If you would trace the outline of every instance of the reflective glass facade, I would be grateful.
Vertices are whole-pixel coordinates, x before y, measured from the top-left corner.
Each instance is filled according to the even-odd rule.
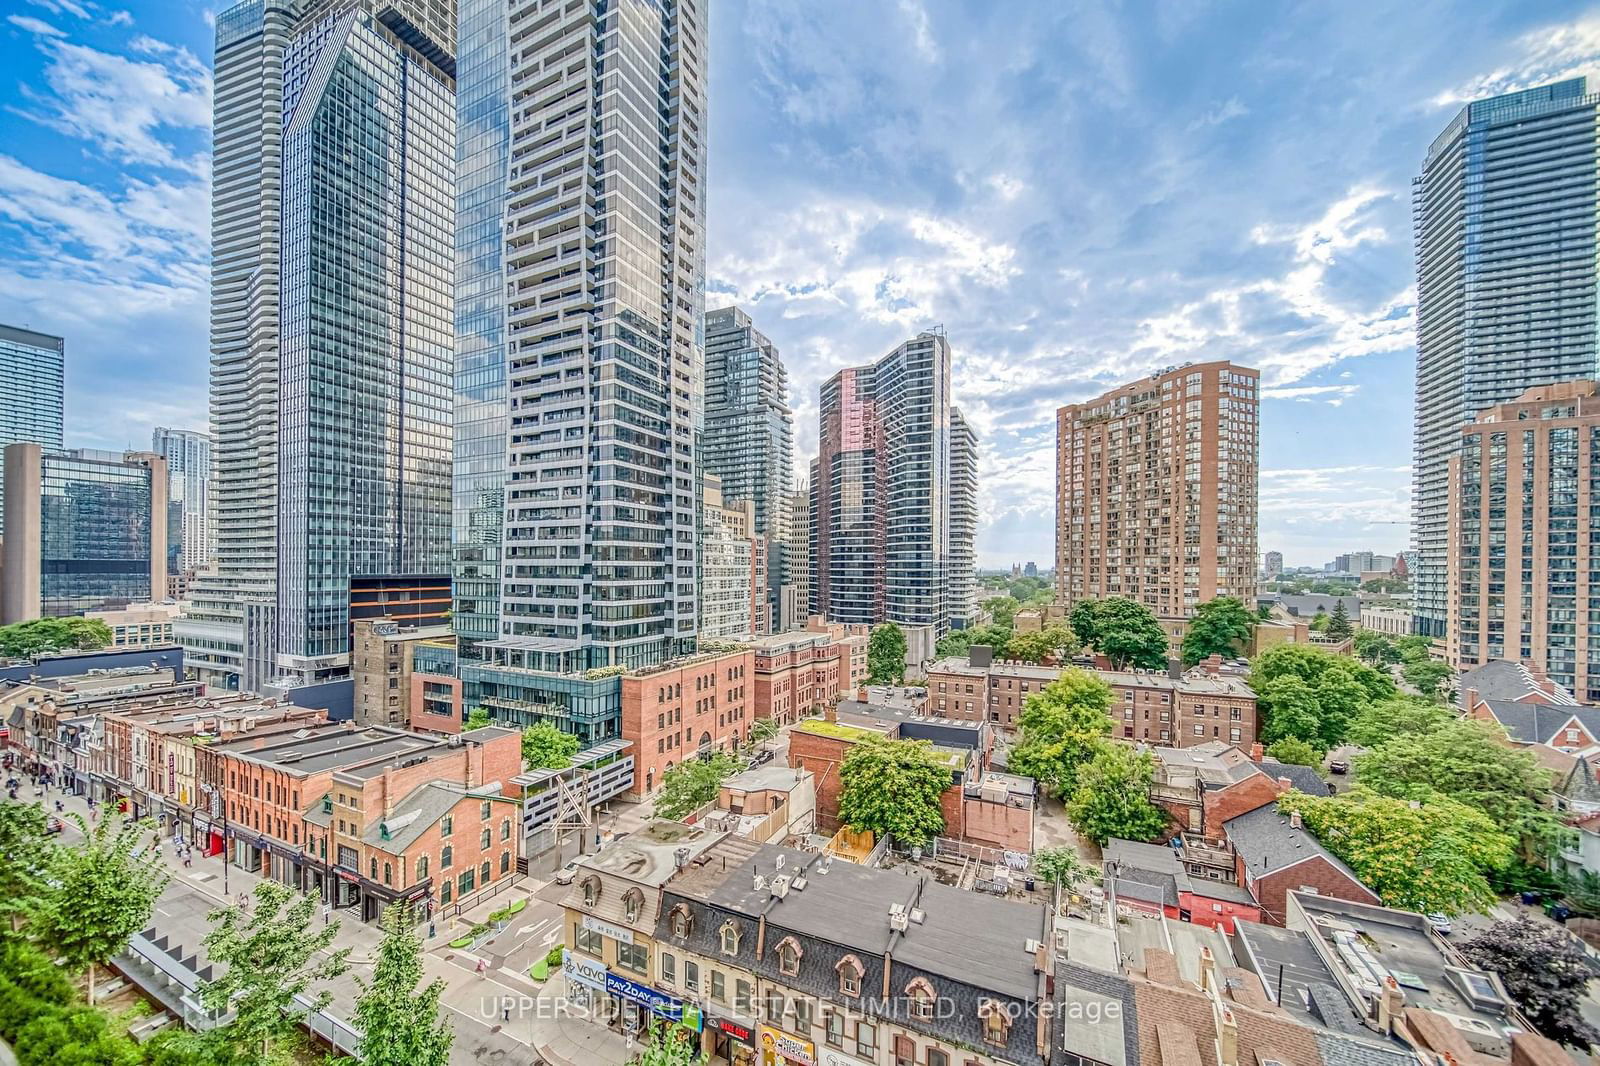
[[[158,427],[153,431],[152,450],[166,459],[169,473],[169,540],[170,572],[201,569],[209,564],[211,557],[211,527],[208,512],[208,499],[211,465],[211,440],[206,434],[189,431]]]
[[[1596,279],[1597,225],[1597,96],[1587,92],[1586,79],[1578,78],[1468,104],[1432,144],[1412,190],[1418,283],[1417,372],[1413,476],[1413,539],[1419,554],[1415,577],[1415,623],[1420,633],[1443,638],[1447,628],[1449,458],[1461,445],[1460,427],[1491,406],[1512,400],[1534,385],[1596,376]]]
[[[453,623],[463,663],[479,659],[478,642],[495,638],[499,628],[499,559],[504,510],[507,441],[504,273],[502,255],[509,130],[508,46],[505,3],[501,0],[460,0],[460,50],[456,88],[457,139],[456,325],[453,523]]]
[[[64,343],[63,338],[0,324],[0,451],[9,443],[32,442],[48,448],[62,448],[64,427]],[[3,482],[0,482],[0,521],[3,521]]]
[[[40,464],[41,484],[39,505],[40,603],[42,616],[78,615],[87,611],[152,601],[151,577],[152,497],[151,469],[141,463],[125,461],[118,454],[77,451],[66,453],[44,453]]]
[[[778,619],[780,588],[789,581],[786,542],[788,511],[785,500],[793,485],[793,416],[787,400],[787,373],[776,346],[754,326],[748,314],[735,306],[705,314],[705,428],[702,440],[703,470],[719,477],[725,501],[749,500],[755,507],[755,531],[768,539],[768,618]]]
[[[342,672],[348,663],[351,580],[367,575],[440,573],[448,569],[454,344],[454,97],[450,75],[415,46],[421,31],[350,10],[301,29],[285,54],[282,225],[277,663],[280,669],[309,682]]]

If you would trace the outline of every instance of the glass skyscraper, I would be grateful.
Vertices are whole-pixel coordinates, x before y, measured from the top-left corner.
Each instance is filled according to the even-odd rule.
[[[168,566],[172,571],[205,569],[211,561],[211,526],[208,511],[208,501],[211,465],[211,440],[206,434],[192,431],[157,427],[152,434],[152,451],[166,458],[169,475],[169,513],[177,516],[176,522],[169,520],[169,554],[175,555],[176,567]]]
[[[1600,96],[1588,93],[1585,78],[1577,78],[1468,104],[1432,143],[1412,190],[1418,284],[1417,364],[1413,480],[1413,540],[1418,552],[1414,609],[1417,631],[1434,638],[1446,636],[1448,588],[1448,461],[1461,444],[1460,427],[1494,405],[1511,401],[1532,386],[1597,376],[1596,271]],[[1524,586],[1541,579],[1537,574],[1522,573]]]
[[[217,563],[215,575],[194,583],[192,611],[174,627],[189,663],[208,684],[256,689],[281,676],[307,683],[338,676],[347,668],[350,583],[360,576],[443,574],[448,571],[452,434],[455,114],[454,99],[455,3],[435,0],[386,0],[383,4],[245,0],[217,16],[213,225],[212,396]]]
[[[507,453],[505,315],[503,210],[505,205],[509,127],[508,45],[505,0],[460,0],[459,23],[460,56],[456,84],[457,147],[455,332],[456,336],[453,519],[452,616],[461,662],[479,660],[478,644],[495,638],[499,630],[499,558],[503,521]]]
[[[34,442],[48,448],[61,448],[64,442],[64,340],[60,337],[0,324],[0,450],[14,442]],[[3,521],[3,472],[0,472],[0,521]]]
[[[750,501],[754,506],[755,532],[768,540],[768,617],[776,622],[780,617],[780,588],[790,582],[786,555],[787,497],[793,486],[793,416],[787,400],[787,374],[777,347],[755,327],[749,315],[735,306],[705,313],[705,426],[702,445],[704,470],[720,478],[723,497],[729,501]]]

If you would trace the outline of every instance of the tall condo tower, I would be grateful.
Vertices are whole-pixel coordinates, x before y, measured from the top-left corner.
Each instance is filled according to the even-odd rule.
[[[440,575],[448,571],[452,416],[454,229],[454,4],[413,0],[285,5],[246,0],[217,18],[213,401],[218,547],[216,579],[196,582],[193,615],[175,627],[192,665],[208,683],[253,689],[275,679],[304,684],[339,678],[348,671],[352,582],[369,577]]]
[[[212,457],[211,439],[206,433],[157,426],[152,435],[152,451],[166,459],[169,478],[168,502],[171,516],[168,521],[169,550],[175,555],[176,570],[202,570],[210,564],[212,551],[212,527],[209,512],[209,491]],[[161,598],[161,590],[157,590],[156,599]]]
[[[754,505],[755,532],[768,541],[767,579],[768,617],[779,620],[781,587],[790,582],[786,547],[788,516],[786,499],[793,485],[793,416],[787,400],[787,373],[777,347],[755,327],[749,315],[735,306],[705,313],[705,428],[702,450],[704,470],[720,478],[723,497],[728,501],[748,501]]]
[[[1600,102],[1581,77],[1468,104],[1432,143],[1413,186],[1413,215],[1418,284],[1417,355],[1413,478],[1413,542],[1416,549],[1414,624],[1420,634],[1443,639],[1448,627],[1448,461],[1462,446],[1461,427],[1493,406],[1515,400],[1530,387],[1597,376],[1597,196]]]
[[[658,0],[596,6],[513,0],[508,11],[510,122],[504,229],[507,470],[500,566],[500,649],[522,668],[555,671],[656,663],[695,646],[697,451],[702,426],[707,10],[706,0]]]
[[[61,337],[0,324],[0,450],[10,443],[36,443],[47,449],[60,449],[64,444],[64,341]],[[3,474],[0,474],[0,522],[3,522]]]

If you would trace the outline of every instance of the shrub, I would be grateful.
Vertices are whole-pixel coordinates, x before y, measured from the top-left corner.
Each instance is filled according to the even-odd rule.
[[[562,945],[556,945],[547,953],[546,960],[547,964],[553,967],[561,965],[564,949]]]

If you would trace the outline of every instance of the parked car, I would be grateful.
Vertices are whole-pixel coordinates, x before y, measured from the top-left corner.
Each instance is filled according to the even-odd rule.
[[[1350,768],[1349,761],[1342,759],[1336,759],[1329,763],[1329,771],[1334,774],[1344,775],[1348,773]]]
[[[561,885],[570,885],[574,880],[578,866],[578,860],[573,860],[557,871],[553,878],[554,883]]]
[[[56,816],[52,815],[47,818],[46,825],[46,832],[49,834],[59,834],[63,832],[65,828],[65,824],[63,820]]]
[[[1437,912],[1426,914],[1426,919],[1433,929],[1442,936],[1449,935],[1452,930],[1451,920],[1447,915]]]

